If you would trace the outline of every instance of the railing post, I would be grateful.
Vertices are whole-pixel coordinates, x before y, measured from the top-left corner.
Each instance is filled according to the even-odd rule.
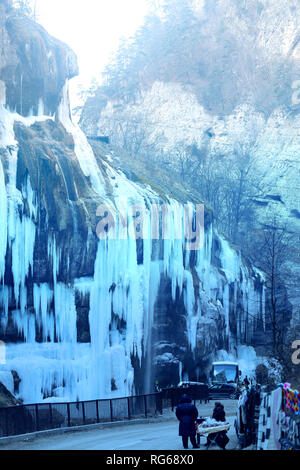
[[[9,436],[8,421],[8,409],[6,408],[4,408],[5,420],[5,426],[6,432],[6,436]]]
[[[67,413],[68,427],[71,427],[71,423],[70,412],[70,405],[71,404],[67,403]]]
[[[162,416],[163,412],[163,401],[162,392],[161,392],[156,395],[156,412],[160,413]]]
[[[38,404],[35,405],[36,422],[36,430],[39,431],[39,415]]]
[[[25,406],[23,404],[21,408],[20,406],[20,413],[22,413],[22,417],[23,427],[23,434],[25,434],[27,433],[28,425],[27,410]]]
[[[100,421],[99,416],[99,403],[97,399],[96,401],[96,411],[97,423],[101,422]]]
[[[83,401],[82,404],[82,410],[83,420],[83,424],[87,423],[86,422],[85,411],[85,406]]]
[[[148,415],[147,414],[147,397],[148,396],[144,395],[144,403],[145,415],[146,419]]]
[[[53,426],[53,419],[52,406],[53,405],[49,404],[49,408],[50,424],[51,429]]]
[[[111,399],[109,400],[110,406],[110,417],[112,423],[113,420],[113,413],[112,400]]]
[[[127,400],[128,414],[128,420],[132,419],[131,418],[130,409],[130,400],[128,396]]]

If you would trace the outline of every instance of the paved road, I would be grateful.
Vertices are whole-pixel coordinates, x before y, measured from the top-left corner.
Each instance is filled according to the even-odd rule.
[[[166,414],[165,421],[154,423],[123,425],[101,429],[86,430],[60,434],[38,437],[34,438],[30,437],[25,440],[1,446],[0,450],[182,450],[181,438],[178,435],[178,422],[171,412]],[[227,418],[231,425],[231,430],[227,433],[230,440],[226,449],[236,449],[238,444],[233,424],[236,407],[236,402],[227,400],[223,402],[227,413]],[[210,416],[213,403],[208,405],[203,405],[198,407],[199,415]],[[201,450],[205,449],[206,438],[201,437]],[[216,445],[210,449],[220,450]]]

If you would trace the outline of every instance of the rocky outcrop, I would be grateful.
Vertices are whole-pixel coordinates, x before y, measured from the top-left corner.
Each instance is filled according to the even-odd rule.
[[[5,385],[0,382],[0,408],[3,408],[11,406],[19,405],[20,403],[20,401],[16,399],[12,393],[5,387]]]
[[[0,25],[1,43],[0,66],[0,86],[1,104],[5,104],[11,109],[24,116],[42,114],[55,114],[59,101],[59,94],[64,85],[65,81],[77,75],[78,69],[76,56],[68,46],[50,36],[43,27],[26,17],[21,15],[14,9],[9,6],[9,2],[1,2],[0,7]]]

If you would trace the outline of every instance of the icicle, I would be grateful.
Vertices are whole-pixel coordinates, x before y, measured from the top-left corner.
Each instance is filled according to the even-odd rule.
[[[22,297],[24,291],[25,293],[25,280],[29,273],[29,268],[33,269],[33,257],[35,238],[35,224],[27,217],[23,215],[22,222],[18,216],[16,220],[15,237],[12,243],[12,269],[14,280],[14,290],[16,302],[18,304],[20,296]],[[26,303],[26,299],[24,304],[23,302],[22,312],[23,314]]]
[[[5,182],[3,169],[1,159],[0,160],[0,218],[1,222],[0,239],[0,281],[3,279],[5,271],[5,258],[7,247],[7,198]]]
[[[60,283],[56,283],[54,290],[55,314],[56,335],[59,342],[66,343],[75,343],[77,340],[77,326],[76,328],[77,314],[75,304],[75,298],[74,289],[66,286],[67,285]]]
[[[229,283],[233,282],[239,279],[239,270],[241,263],[238,255],[236,251],[230,247],[228,241],[221,237],[221,252],[220,259],[221,257],[222,268],[224,271],[226,276]]]
[[[224,287],[223,296],[223,303],[225,315],[226,327],[226,332],[227,338],[229,335],[229,295],[229,287],[227,283]]]
[[[185,281],[184,298],[184,302],[187,314],[187,328],[189,344],[192,350],[196,349],[197,331],[197,327],[199,319],[199,314],[195,312],[195,298],[193,282],[192,274],[188,271],[185,271],[184,274]]]
[[[92,186],[95,191],[98,195],[105,196],[105,185],[93,152],[83,132],[78,125],[73,123],[71,119],[69,99],[68,82],[67,80],[62,91],[62,99],[57,113],[59,119],[65,128],[67,132],[71,134],[74,140],[74,151],[76,155],[82,171],[85,176],[90,178]]]
[[[53,343],[54,340],[54,317],[53,312],[50,311],[50,308],[53,297],[53,291],[50,289],[48,284],[44,283],[39,286],[35,284],[34,287],[33,292],[34,306],[38,325],[42,331],[43,337],[43,341],[47,341],[48,336]]]
[[[39,98],[38,107],[38,116],[44,116],[45,112],[44,114],[44,103],[42,98]]]

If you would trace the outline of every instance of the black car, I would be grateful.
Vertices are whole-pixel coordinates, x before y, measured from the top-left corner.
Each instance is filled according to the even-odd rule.
[[[235,384],[216,383],[209,387],[209,395],[210,399],[219,399],[223,398],[236,399],[238,398],[240,394],[239,390]]]

